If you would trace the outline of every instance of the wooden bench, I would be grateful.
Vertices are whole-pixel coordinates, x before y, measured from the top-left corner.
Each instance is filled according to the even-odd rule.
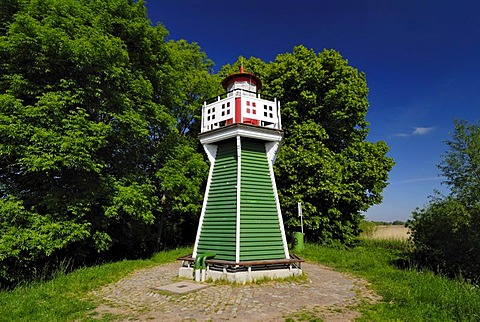
[[[229,266],[232,267],[247,267],[264,266],[287,265],[294,265],[300,268],[301,264],[304,260],[294,254],[290,254],[291,259],[278,259],[268,260],[246,261],[241,261],[239,262],[223,260],[211,259],[207,259],[206,262],[207,265]],[[194,262],[195,260],[191,254],[184,256],[176,259],[185,262]]]

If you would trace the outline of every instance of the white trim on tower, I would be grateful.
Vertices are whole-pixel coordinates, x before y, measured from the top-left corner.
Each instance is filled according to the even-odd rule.
[[[273,163],[269,156],[267,159],[269,166],[269,174],[271,179],[272,185],[274,191],[274,195],[276,204],[278,219],[278,221],[280,228],[284,250],[285,256],[288,259],[290,259],[287,241],[284,226],[281,209],[274,174],[273,167]],[[271,144],[272,143],[268,143],[265,145],[267,154],[268,156],[269,151],[267,148],[267,144]]]
[[[236,263],[240,262],[240,228],[241,194],[241,138],[238,134],[236,138],[237,150],[237,202],[236,209],[237,213],[236,222],[236,249],[235,253]]]
[[[215,163],[215,158],[217,150],[217,145],[204,145],[205,150],[208,156],[211,163],[206,187],[204,197],[201,214],[199,221],[199,224],[197,229],[197,233],[195,241],[194,248],[192,255],[193,258],[196,258],[199,240],[200,239],[201,231],[205,215],[210,188],[212,180],[214,167]]]

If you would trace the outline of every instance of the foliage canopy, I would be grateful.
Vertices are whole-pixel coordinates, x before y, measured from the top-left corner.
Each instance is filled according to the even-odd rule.
[[[196,44],[190,44],[184,41],[166,42],[167,30],[161,25],[151,26],[143,1],[115,0],[110,1],[84,0],[12,1],[6,2],[0,21],[0,196],[1,219],[0,224],[1,265],[0,280],[22,279],[32,274],[34,268],[51,259],[74,253],[78,263],[87,262],[101,252],[107,257],[137,256],[150,253],[168,244],[185,242],[178,237],[170,243],[171,234],[180,235],[191,233],[190,221],[198,212],[206,166],[203,156],[196,152],[195,127],[200,101],[215,94],[218,86],[210,75],[212,63]]]

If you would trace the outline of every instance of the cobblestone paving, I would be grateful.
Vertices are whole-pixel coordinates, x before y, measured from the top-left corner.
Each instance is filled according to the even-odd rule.
[[[321,318],[325,321],[349,321],[360,315],[351,308],[362,300],[374,301],[379,298],[367,288],[367,284],[364,280],[336,272],[317,264],[303,263],[302,268],[308,277],[308,281],[302,282],[283,281],[277,282],[266,282],[262,284],[232,285],[212,284],[208,287],[195,292],[177,295],[159,291],[160,286],[175,282],[180,264],[177,262],[140,270],[121,280],[97,290],[93,293],[103,303],[96,310],[97,316],[108,314],[118,315],[118,320],[129,321],[224,321],[228,320],[239,321],[284,321],[286,317],[300,318],[302,314]]]

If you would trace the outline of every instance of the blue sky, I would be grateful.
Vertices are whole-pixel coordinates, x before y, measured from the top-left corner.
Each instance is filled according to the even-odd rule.
[[[366,119],[370,122],[369,141],[385,140],[391,148],[389,155],[397,162],[390,174],[390,184],[385,190],[383,204],[372,207],[366,214],[367,219],[389,221],[409,219],[414,208],[424,205],[435,189],[447,192],[436,166],[447,149],[444,141],[449,139],[455,117],[477,124],[480,117],[480,2],[460,0],[406,0],[392,1],[386,0],[338,1],[310,0],[241,1],[233,2],[216,0],[150,1],[146,3],[149,16],[153,23],[162,23],[170,32],[169,39],[185,39],[190,42],[197,42],[215,64],[215,70],[228,63],[233,64],[240,55],[246,57],[255,56],[267,62],[273,61],[278,54],[292,51],[293,47],[301,44],[318,52],[325,48],[338,50],[349,64],[366,73],[370,94],[370,108]]]

